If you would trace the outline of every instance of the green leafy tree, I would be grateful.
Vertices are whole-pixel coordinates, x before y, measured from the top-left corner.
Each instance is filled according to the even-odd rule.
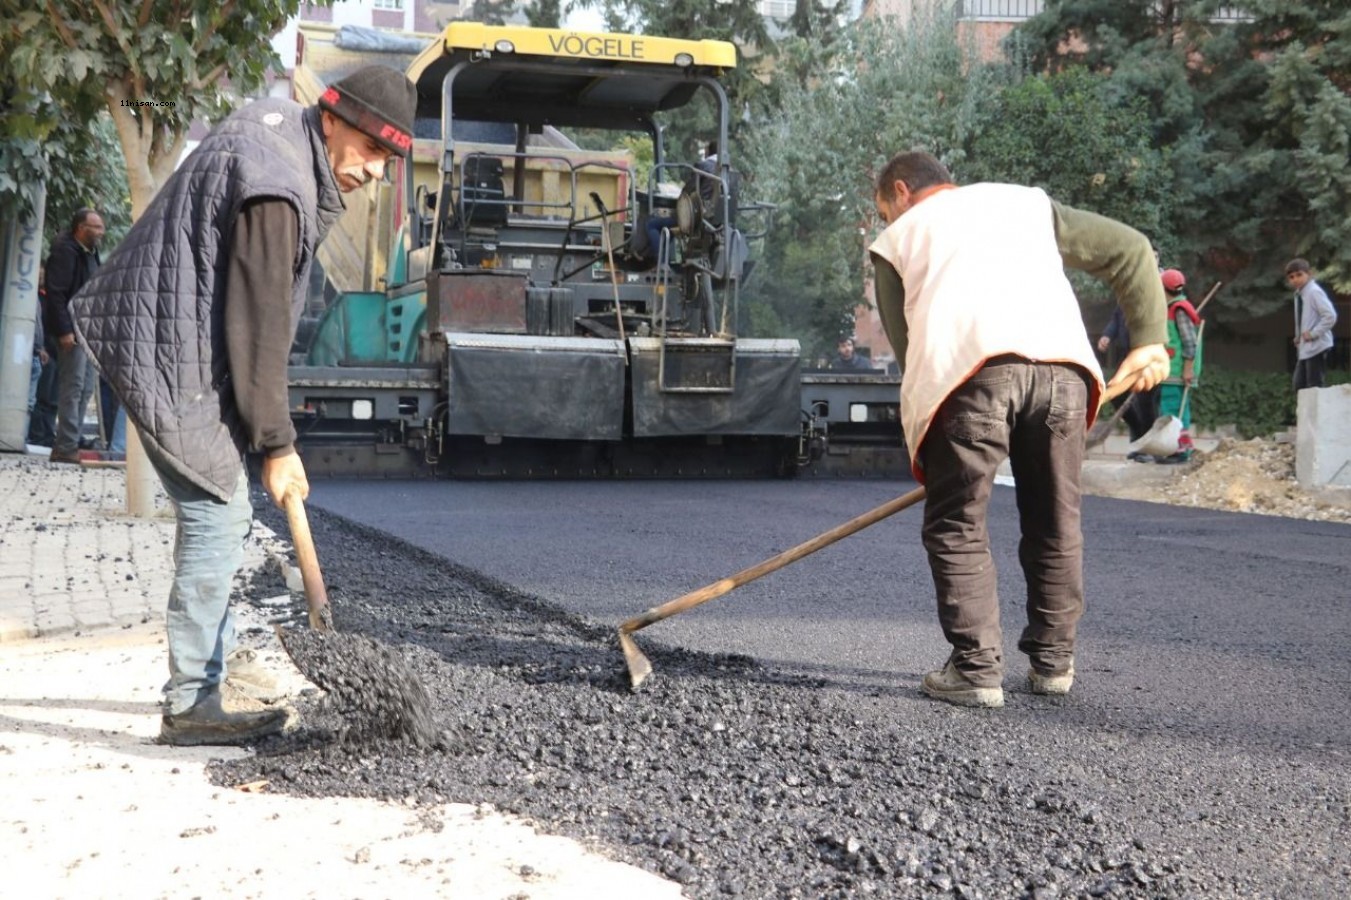
[[[643,33],[692,40],[720,40],[733,42],[738,48],[738,67],[725,75],[722,82],[730,101],[732,139],[735,145],[744,126],[763,109],[774,104],[767,90],[767,78],[760,78],[758,68],[768,62],[773,45],[767,26],[754,0],[588,0],[581,5],[600,9],[605,18],[607,29],[620,32],[638,31]],[[701,146],[717,134],[710,130],[712,104],[701,96],[696,101],[664,117],[665,144],[669,158],[676,160],[696,160],[702,157]]]
[[[780,86],[782,101],[778,114],[756,125],[743,143],[749,190],[759,199],[779,206],[744,306],[751,333],[798,337],[809,357],[833,352],[837,336],[852,329],[854,310],[862,300],[869,269],[865,249],[874,234],[873,181],[883,162],[901,150],[926,149],[957,170],[966,162],[966,149],[978,132],[1001,76],[997,71],[971,64],[959,41],[951,16],[942,13],[917,17],[905,26],[891,21],[861,20],[840,35],[836,51],[826,53],[802,43],[785,42],[785,52],[795,60],[818,59],[815,78],[788,77]]]
[[[1144,98],[1153,124],[1155,144],[1169,148],[1174,202],[1172,230],[1178,235],[1178,265],[1226,280],[1225,305],[1259,316],[1288,301],[1279,281],[1284,261],[1302,255],[1318,266],[1322,280],[1340,292],[1351,291],[1351,179],[1347,173],[1351,126],[1351,10],[1342,0],[1195,0],[1158,3],[1144,0],[1057,0],[1018,30],[1016,42],[1039,65],[1055,70],[1079,64],[1104,74],[1116,96]]]
[[[496,26],[504,25],[508,19],[515,14],[517,7],[517,0],[476,0],[465,17],[468,21],[474,21]],[[527,16],[532,15],[527,7]]]
[[[1107,90],[1108,79],[1079,66],[1056,73],[1031,76],[997,94],[984,127],[973,135],[966,163],[958,168],[961,181],[1002,181],[1042,187],[1056,200],[1120,220],[1146,233],[1159,248],[1172,248],[1172,177],[1168,151],[1155,146],[1147,106],[1142,98],[1118,100]],[[1075,279],[1081,298],[1110,299],[1106,289],[1094,279]]]
[[[531,27],[552,28],[559,28],[563,13],[561,0],[536,0],[527,6],[525,11],[528,23]]]
[[[32,120],[15,126],[40,139],[51,134],[52,122],[67,118],[79,128],[93,121],[96,109],[107,110],[124,154],[133,218],[138,217],[178,163],[193,119],[217,120],[229,110],[232,95],[249,95],[263,85],[266,72],[278,63],[267,42],[299,8],[299,0],[123,0],[50,0],[38,9],[28,0],[0,0],[0,21],[4,21],[4,82],[18,88],[31,100]],[[30,157],[24,165],[38,167]]]

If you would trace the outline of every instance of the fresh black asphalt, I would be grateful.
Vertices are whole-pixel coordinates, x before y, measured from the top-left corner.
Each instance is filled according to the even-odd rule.
[[[782,551],[914,487],[912,483],[873,481],[649,482],[315,482],[312,523],[339,625],[403,649],[456,740],[432,751],[398,744],[352,749],[339,741],[281,744],[216,770],[222,781],[262,774],[286,791],[493,802],[559,833],[599,837],[612,854],[682,881],[691,897],[964,896],[1308,897],[1340,895],[1351,878],[1348,692],[1351,688],[1351,526],[1085,498],[1087,612],[1081,626],[1075,689],[1067,699],[1039,698],[1024,691],[1025,660],[1015,650],[1023,603],[1012,490],[997,489],[990,520],[1006,631],[1006,709],[965,711],[927,700],[915,689],[920,675],[944,660],[915,508],[715,601],[639,632],[657,672],[642,692],[630,694],[613,632],[619,621]]]

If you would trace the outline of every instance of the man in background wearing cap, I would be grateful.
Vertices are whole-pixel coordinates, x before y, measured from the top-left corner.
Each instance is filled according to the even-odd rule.
[[[173,745],[246,743],[283,728],[287,710],[267,704],[275,697],[275,682],[244,649],[236,652],[234,620],[227,601],[253,517],[243,453],[262,453],[262,486],[279,506],[289,490],[308,496],[307,476],[293,445],[296,436],[289,418],[286,366],[317,246],[346,207],[341,196],[381,177],[389,158],[410,150],[417,92],[401,72],[373,65],[336,82],[312,108],[276,97],[253,102],[218,124],[164,185],[113,255],[70,303],[77,335],[122,401],[177,512],[176,568],[167,611],[169,667],[160,740]]]

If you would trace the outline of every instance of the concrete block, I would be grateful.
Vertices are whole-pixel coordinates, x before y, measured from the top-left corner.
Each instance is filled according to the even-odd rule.
[[[1297,412],[1298,422],[1296,440],[1296,477],[1300,485],[1307,489],[1324,486],[1351,487],[1351,383],[1327,388],[1312,388],[1301,390],[1298,395]]]

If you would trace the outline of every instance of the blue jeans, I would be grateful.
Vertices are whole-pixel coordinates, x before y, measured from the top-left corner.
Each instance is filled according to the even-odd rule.
[[[126,454],[126,413],[125,408],[119,405],[114,421],[111,438],[107,449],[114,454]]]
[[[30,373],[30,382],[27,401],[27,408],[30,418],[35,410],[38,393],[38,387],[42,372],[43,366],[39,357],[35,354],[32,358]]]
[[[224,661],[236,644],[235,622],[228,603],[233,579],[243,561],[243,543],[253,524],[247,476],[242,468],[234,493],[225,503],[175,473],[148,444],[145,450],[176,510],[177,524],[174,554],[175,570],[166,617],[170,677],[164,688],[166,714],[180,714],[198,703],[225,678]]]
[[[57,355],[53,352],[49,352],[48,362],[42,366],[36,385],[30,385],[30,391],[35,388],[35,403],[32,407],[28,435],[28,443],[41,446],[52,447],[55,438],[59,395]]]

